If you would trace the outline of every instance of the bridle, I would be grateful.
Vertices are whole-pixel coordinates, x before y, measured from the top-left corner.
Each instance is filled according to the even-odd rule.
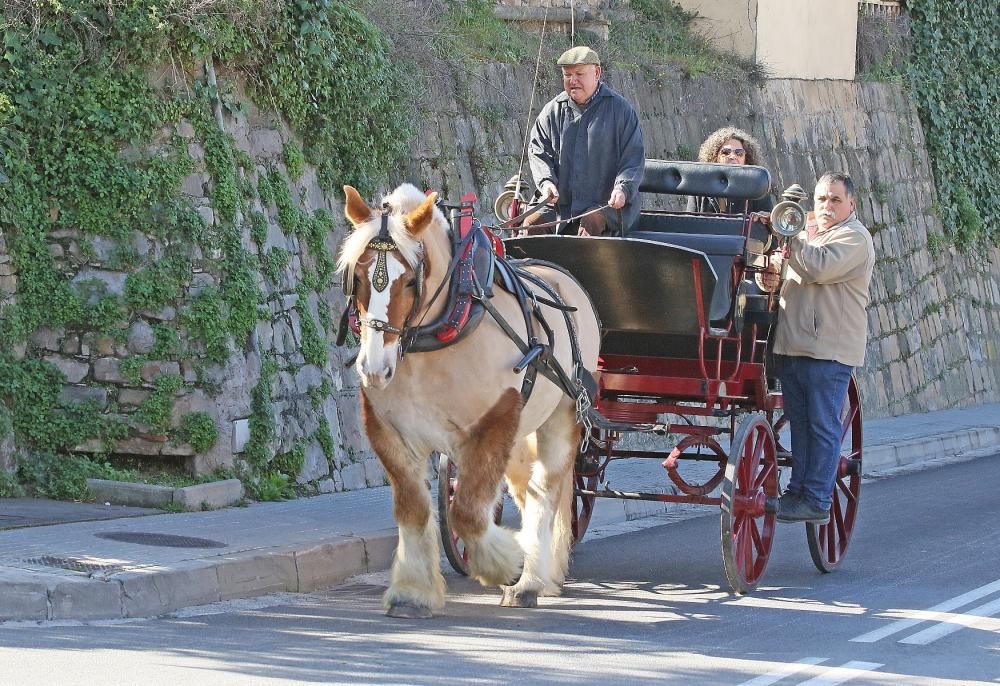
[[[387,203],[382,205],[380,232],[367,245],[367,250],[375,250],[377,254],[371,286],[378,292],[384,291],[389,285],[387,258],[389,252],[398,251],[398,247],[390,235],[388,228],[388,219],[392,209]],[[420,246],[420,257],[415,268],[416,296],[401,328],[393,326],[386,320],[358,316],[358,325],[366,326],[377,332],[397,334],[402,340],[411,326],[411,322],[419,311],[423,300],[424,280],[424,255],[422,243]],[[354,271],[345,271],[343,289],[348,298],[353,300]]]

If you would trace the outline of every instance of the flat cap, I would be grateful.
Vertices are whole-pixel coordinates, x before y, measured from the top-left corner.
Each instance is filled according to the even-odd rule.
[[[562,66],[592,64],[597,65],[601,64],[598,54],[591,48],[584,46],[576,46],[565,51],[557,60],[557,65]]]

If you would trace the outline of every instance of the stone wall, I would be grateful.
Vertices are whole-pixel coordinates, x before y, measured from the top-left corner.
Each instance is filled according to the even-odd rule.
[[[241,247],[251,256],[257,286],[262,294],[256,327],[246,341],[231,342],[225,364],[213,364],[198,343],[187,341],[182,354],[167,360],[155,358],[155,327],[169,327],[185,337],[184,312],[204,290],[225,287],[222,246],[195,248],[191,272],[177,301],[154,311],[134,311],[117,336],[72,330],[39,328],[13,352],[16,357],[41,357],[64,374],[61,402],[95,401],[103,413],[126,421],[129,436],[110,445],[111,454],[139,457],[151,463],[183,461],[192,472],[203,473],[238,463],[246,446],[254,413],[252,393],[261,380],[261,361],[269,357],[276,365],[269,399],[257,420],[274,422],[275,432],[267,447],[269,454],[302,453],[305,462],[296,479],[323,493],[384,484],[384,472],[365,442],[358,417],[357,383],[352,371],[345,371],[344,361],[352,354],[334,347],[332,326],[324,329],[319,300],[324,299],[335,325],[343,305],[333,287],[320,292],[299,288],[307,269],[315,273],[317,264],[303,236],[283,232],[276,207],[257,198],[248,209],[266,216],[266,239],[260,242],[251,237],[251,221],[242,221]],[[307,167],[303,176],[292,180],[285,165],[285,143],[296,138],[277,117],[245,101],[245,106],[219,119],[224,131],[232,136],[235,148],[248,154],[255,167],[248,180],[256,185],[266,174],[280,173],[299,209],[308,216],[325,209],[334,216],[334,229],[326,238],[326,250],[333,256],[344,231],[341,208],[320,189],[314,170]],[[120,263],[121,245],[73,229],[49,232],[47,246],[58,268],[78,289],[99,281],[102,292],[123,297],[127,278],[136,267]],[[157,377],[178,374],[185,383],[172,399],[171,427],[177,427],[185,413],[203,411],[211,417],[220,435],[213,448],[198,454],[191,445],[170,440],[169,433],[144,426],[136,413],[154,391]],[[182,183],[181,193],[208,226],[219,226],[211,196],[215,180],[207,170],[205,146],[190,123],[183,121],[162,132],[161,140],[182,136],[196,168]],[[0,307],[17,300],[18,275],[0,232]],[[140,263],[156,262],[165,252],[163,239],[134,230],[128,248]],[[308,363],[303,354],[304,319],[307,315],[327,345],[327,361],[322,367]],[[0,421],[0,469],[13,470],[16,450],[8,431],[9,421]],[[261,270],[265,255],[274,250],[287,251],[288,260],[273,279]],[[95,439],[74,447],[78,453],[104,453],[110,448]],[[240,84],[219,74],[237,94]]]
[[[846,169],[856,181],[861,219],[872,231],[878,256],[869,312],[870,336],[866,365],[858,374],[868,415],[881,416],[1000,401],[1000,250],[964,254],[952,248],[939,250],[943,228],[934,211],[935,190],[920,123],[913,103],[902,88],[885,84],[838,81],[773,80],[762,89],[711,80],[646,80],[638,75],[607,70],[609,79],[640,111],[648,158],[694,159],[701,141],[710,131],[729,122],[750,130],[761,140],[776,193],[796,181],[810,190],[819,173],[829,169]],[[480,195],[481,213],[487,215],[504,182],[518,170],[533,75],[531,69],[486,65],[455,87],[443,86],[427,100],[433,104],[414,149],[411,180],[454,197],[472,188]],[[533,113],[560,88],[552,71],[539,89]]]

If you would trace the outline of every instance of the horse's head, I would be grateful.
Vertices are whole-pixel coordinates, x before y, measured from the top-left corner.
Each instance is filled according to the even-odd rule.
[[[338,262],[338,271],[343,274],[345,292],[355,300],[361,326],[361,341],[356,367],[364,387],[384,388],[392,378],[401,352],[401,338],[419,313],[426,289],[427,264],[425,250],[419,236],[435,221],[445,222],[444,217],[435,206],[436,192],[426,196],[412,185],[405,184],[385,198],[381,211],[371,210],[353,187],[345,186],[345,215],[355,228],[344,244]]]

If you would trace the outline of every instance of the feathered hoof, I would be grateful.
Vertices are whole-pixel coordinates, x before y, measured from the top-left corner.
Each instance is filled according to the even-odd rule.
[[[415,604],[411,602],[400,601],[391,604],[385,613],[390,617],[409,619],[428,619],[432,617],[432,609],[428,606]]]
[[[515,586],[504,586],[500,607],[532,608],[538,607],[538,593],[535,591],[523,591],[517,592]]]

